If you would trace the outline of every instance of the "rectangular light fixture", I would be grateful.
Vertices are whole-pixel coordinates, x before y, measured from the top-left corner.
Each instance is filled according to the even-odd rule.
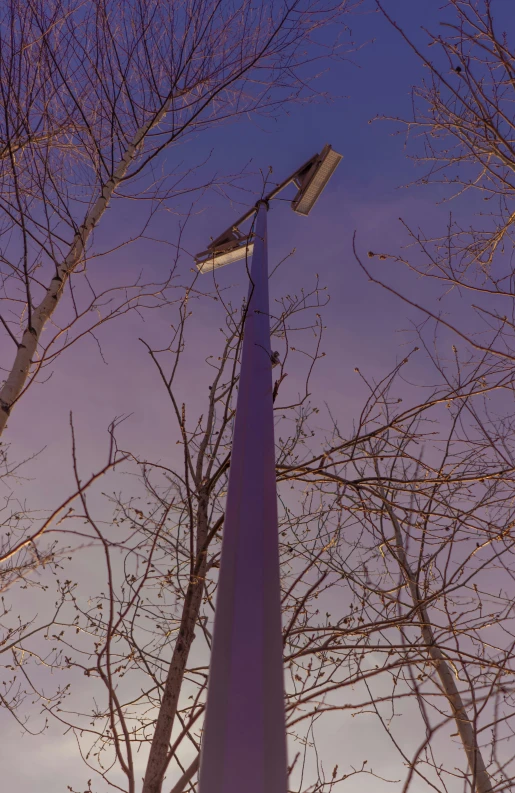
[[[201,254],[196,257],[196,265],[200,273],[204,273],[209,272],[221,267],[251,256],[254,248],[254,243],[248,241],[247,243],[225,251],[207,251]]]
[[[299,187],[299,191],[292,202],[292,207],[295,212],[302,215],[307,216],[321,194],[342,158],[342,156],[333,150],[330,145],[325,145],[322,151],[295,180]]]

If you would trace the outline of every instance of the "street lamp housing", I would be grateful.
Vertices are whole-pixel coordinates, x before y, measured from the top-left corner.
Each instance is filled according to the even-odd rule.
[[[342,158],[342,156],[332,149],[330,145],[326,144],[319,155],[317,155],[295,176],[294,181],[299,189],[297,194],[292,202],[292,208],[297,214],[308,215],[321,194]]]
[[[252,255],[254,243],[250,241],[250,236],[242,234],[238,229],[232,228],[211,243],[207,250],[199,254],[195,257],[197,269],[202,273],[208,272]]]
[[[261,199],[266,205],[293,182],[297,187],[298,192],[291,203],[293,210],[298,214],[307,216],[320,196],[342,158],[330,145],[326,144],[320,153],[315,155],[268,194]],[[218,268],[251,256],[254,250],[253,233],[244,234],[238,228],[256,213],[260,201],[208,246],[207,250],[195,256],[196,266],[200,273],[210,272]]]

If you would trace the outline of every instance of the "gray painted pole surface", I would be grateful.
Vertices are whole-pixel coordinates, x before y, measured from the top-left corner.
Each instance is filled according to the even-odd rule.
[[[261,201],[257,214],[247,317],[245,324],[223,537],[221,561],[199,778],[199,793],[287,793],[287,771],[278,540],[268,284],[267,229],[267,205]]]

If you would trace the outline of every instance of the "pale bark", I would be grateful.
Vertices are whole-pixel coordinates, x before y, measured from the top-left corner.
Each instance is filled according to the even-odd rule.
[[[42,301],[31,313],[31,323],[26,329],[19,344],[12,368],[0,391],[0,436],[5,428],[12,408],[22,393],[36,355],[39,340],[46,324],[54,312],[64,291],[68,279],[81,262],[90,236],[107,208],[114,192],[124,178],[148,132],[164,118],[170,105],[169,98],[152,120],[139,128],[114,171],[113,175],[103,186],[101,193],[87,214],[83,224],[76,232],[68,254],[64,260],[57,267],[57,271],[50,284]]]
[[[491,793],[493,786],[486,768],[478,742],[476,732],[465,707],[459,691],[456,685],[453,673],[443,653],[436,643],[434,634],[426,607],[420,593],[416,578],[409,564],[405,550],[400,523],[387,499],[385,492],[381,488],[381,496],[386,509],[394,527],[397,559],[409,589],[413,603],[418,612],[422,637],[440,681],[443,692],[450,706],[462,744],[466,754],[470,771],[473,777],[476,793]]]

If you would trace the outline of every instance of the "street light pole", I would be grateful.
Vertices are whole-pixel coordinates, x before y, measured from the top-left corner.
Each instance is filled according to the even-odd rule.
[[[299,215],[308,215],[342,157],[327,145],[210,244],[207,250],[196,257],[199,272],[209,272],[219,267],[252,255],[249,292],[245,317],[234,431],[232,446],[212,649],[199,775],[199,793],[287,793],[287,769],[277,505],[268,280],[267,219],[269,202],[292,182],[298,189],[291,206]],[[256,213],[254,233],[244,235],[239,227]]]
[[[287,774],[277,513],[268,284],[267,201],[260,201],[257,210],[248,302],[245,323],[230,470],[206,712],[203,736],[199,783],[199,793],[287,793]]]

